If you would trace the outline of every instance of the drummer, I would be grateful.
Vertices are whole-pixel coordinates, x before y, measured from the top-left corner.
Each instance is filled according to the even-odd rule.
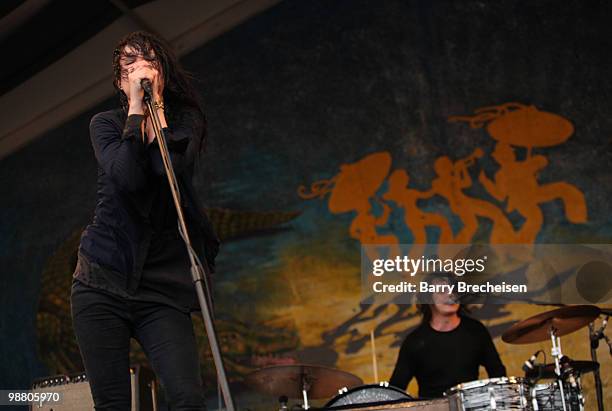
[[[416,378],[419,388],[419,398],[435,398],[443,396],[444,391],[460,383],[477,380],[479,376],[479,365],[484,366],[490,379],[507,375],[506,371],[487,329],[481,322],[467,316],[467,311],[463,304],[457,304],[455,295],[446,293],[433,293],[426,298],[431,304],[418,304],[417,306],[422,316],[421,324],[405,338],[401,346],[395,368],[389,383],[393,386],[405,390],[412,378]],[[429,277],[429,284],[454,284],[453,274],[435,273]]]

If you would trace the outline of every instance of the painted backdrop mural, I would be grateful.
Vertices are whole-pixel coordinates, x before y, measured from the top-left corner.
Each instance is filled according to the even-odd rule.
[[[494,141],[494,149],[488,149],[497,169],[490,178],[481,164],[485,152],[483,147],[474,148],[473,153],[463,158],[454,159],[444,154],[433,161],[435,176],[428,191],[409,188],[410,179],[408,171],[400,168],[391,171],[391,154],[387,152],[373,153],[354,163],[341,165],[339,173],[331,179],[318,181],[312,184],[310,191],[303,186],[299,186],[298,193],[303,199],[322,198],[330,192],[328,205],[330,213],[356,212],[349,229],[350,236],[363,244],[382,244],[397,245],[401,236],[393,233],[389,223],[392,207],[399,208],[413,244],[438,243],[470,244],[474,241],[488,241],[493,244],[508,243],[532,244],[543,226],[543,214],[540,204],[558,200],[562,202],[565,218],[573,224],[586,223],[587,209],[585,197],[578,188],[567,182],[539,183],[539,172],[549,165],[545,153],[534,155],[533,148],[544,148],[561,144],[571,137],[574,131],[572,123],[561,116],[541,111],[535,107],[517,103],[507,103],[497,106],[477,109],[475,117],[453,116],[448,119],[452,122],[468,122],[472,128],[486,127],[487,133]],[[456,218],[455,227],[442,213],[429,211],[425,200],[437,195],[444,199],[448,209]],[[479,229],[479,217],[490,222],[489,238],[473,238]],[[477,175],[477,181],[486,194],[481,197],[467,193],[474,186],[473,174]],[[522,221],[517,225],[512,223],[506,215],[515,212]],[[435,239],[427,235],[426,227],[435,227],[439,233]],[[517,148],[524,151],[522,160],[517,159]]]
[[[362,300],[360,282],[360,244],[483,243],[611,243],[610,193],[612,96],[602,91],[607,78],[611,5],[605,2],[428,1],[284,1],[185,56],[183,63],[195,76],[206,106],[210,138],[195,181],[199,193],[224,241],[218,259],[214,288],[219,332],[239,405],[253,409],[275,406],[276,399],[260,396],[243,383],[245,374],[264,365],[303,362],[334,366],[372,382],[370,334],[375,335],[380,379],[389,379],[402,340],[421,320],[413,306],[393,303],[368,305]],[[68,295],[78,237],[95,207],[96,165],[87,132],[92,115],[116,106],[114,97],[59,127],[0,162],[0,268],[0,359],[0,387],[27,387],[35,377],[81,369],[80,359],[70,327]],[[521,363],[538,349],[550,350],[545,343],[511,347],[498,338],[515,321],[550,308],[516,304],[484,306],[472,314],[486,324],[511,375],[521,375]],[[588,360],[587,334],[582,330],[562,339],[567,356]],[[200,321],[195,321],[209,394],[215,393],[212,364]],[[612,363],[602,350],[602,378],[610,386]],[[548,267],[535,267],[535,273],[544,277]],[[142,353],[135,349],[134,360],[142,360]],[[584,380],[592,394],[592,377]]]

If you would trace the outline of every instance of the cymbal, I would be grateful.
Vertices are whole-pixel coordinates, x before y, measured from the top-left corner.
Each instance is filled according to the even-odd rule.
[[[528,378],[534,378],[539,376],[541,378],[557,378],[555,371],[555,363],[551,363],[543,365],[529,371],[524,375]],[[574,369],[578,374],[582,374],[595,371],[599,368],[599,363],[591,361],[570,361],[569,363],[570,367]]]
[[[600,313],[600,309],[594,306],[588,305],[578,305],[574,306],[569,306],[553,310],[536,315],[515,324],[502,334],[502,341],[514,344],[525,344],[549,340],[551,326],[555,331],[555,335],[559,337],[565,335],[569,334],[585,326],[598,317]]]
[[[305,382],[308,398],[313,399],[329,398],[337,394],[339,389],[345,387],[349,388],[362,385],[363,381],[353,374],[332,368],[314,365],[295,364],[266,367],[255,371],[247,375],[245,379],[246,384],[256,390],[269,395],[276,396],[284,395],[290,398],[302,398],[303,381]]]

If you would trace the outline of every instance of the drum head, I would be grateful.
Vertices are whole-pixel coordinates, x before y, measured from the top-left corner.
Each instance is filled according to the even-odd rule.
[[[520,384],[524,383],[524,379],[520,377],[503,377],[470,381],[471,382],[462,383],[448,389],[445,393],[446,396],[451,395],[463,390],[465,390],[492,385],[516,384]]]
[[[324,407],[337,407],[354,404],[366,404],[391,402],[401,400],[411,400],[412,398],[405,392],[394,387],[388,386],[388,387],[375,384],[370,384],[352,388],[346,392],[339,394],[328,402]]]

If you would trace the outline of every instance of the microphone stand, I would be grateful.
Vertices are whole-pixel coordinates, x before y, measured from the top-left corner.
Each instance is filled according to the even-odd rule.
[[[594,322],[589,323],[590,350],[592,359],[593,362],[597,363],[597,350],[599,346],[599,339],[605,339],[609,346],[612,355],[612,346],[609,344],[607,336],[604,334],[604,330],[607,324],[608,316],[606,316],[602,325],[599,330],[595,331]],[[600,374],[599,367],[594,370],[594,375],[596,390],[596,394],[598,406],[598,411],[604,411],[603,398],[603,391],[601,378]]]
[[[153,105],[151,94],[150,83],[143,82],[143,87],[145,91],[145,96],[144,100],[148,108],[159,147],[178,217],[179,232],[186,246],[191,264],[191,273],[199,302],[204,323],[216,370],[219,383],[227,410],[231,411],[235,410],[233,399],[231,395],[216,332],[212,318],[212,305],[211,292],[207,279],[210,272],[207,264],[202,264],[191,244],[180,199],[180,192],[172,164],[165,137],[158,114]]]

